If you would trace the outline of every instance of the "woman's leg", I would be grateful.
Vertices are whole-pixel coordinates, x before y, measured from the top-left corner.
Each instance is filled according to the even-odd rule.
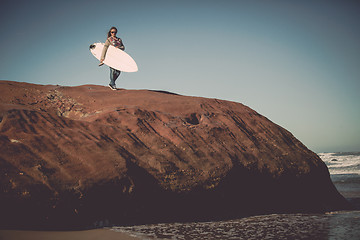
[[[110,85],[115,88],[116,87],[115,82],[119,76],[121,72],[117,70],[110,67],[110,80],[111,80],[109,85]]]

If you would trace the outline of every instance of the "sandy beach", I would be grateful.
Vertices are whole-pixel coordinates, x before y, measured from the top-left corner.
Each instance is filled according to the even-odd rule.
[[[48,239],[55,240],[65,240],[63,239],[72,240],[116,240],[129,240],[138,239],[140,238],[133,237],[124,233],[115,232],[111,230],[107,229],[94,229],[96,230],[76,231],[31,231],[9,230],[0,230],[0,240],[50,240]]]

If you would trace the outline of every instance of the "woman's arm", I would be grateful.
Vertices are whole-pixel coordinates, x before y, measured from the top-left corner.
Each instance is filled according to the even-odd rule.
[[[121,44],[119,48],[120,49],[124,51],[125,49],[125,47],[121,39],[120,40]]]
[[[107,51],[109,46],[110,46],[110,41],[107,39],[104,46],[100,60],[101,63],[104,61],[106,54]]]

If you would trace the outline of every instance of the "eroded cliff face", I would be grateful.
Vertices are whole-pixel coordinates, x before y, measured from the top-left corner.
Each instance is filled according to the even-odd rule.
[[[316,212],[347,208],[347,202],[336,190],[331,182],[327,168],[318,156],[309,150],[289,132],[251,109],[239,103],[205,98],[182,96],[165,92],[141,90],[126,90],[112,91],[106,87],[90,85],[75,87],[46,86],[23,83],[0,81],[0,174],[1,188],[0,195],[1,227],[28,227],[71,228],[89,226],[95,221],[107,219],[111,223],[126,224],[172,221],[212,220],[239,217],[247,215],[280,212]]]

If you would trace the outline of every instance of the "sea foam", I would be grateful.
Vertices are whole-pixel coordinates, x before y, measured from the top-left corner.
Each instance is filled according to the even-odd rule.
[[[346,153],[318,153],[318,155],[325,163],[328,167],[330,174],[355,174],[360,175],[360,152],[348,152]]]

